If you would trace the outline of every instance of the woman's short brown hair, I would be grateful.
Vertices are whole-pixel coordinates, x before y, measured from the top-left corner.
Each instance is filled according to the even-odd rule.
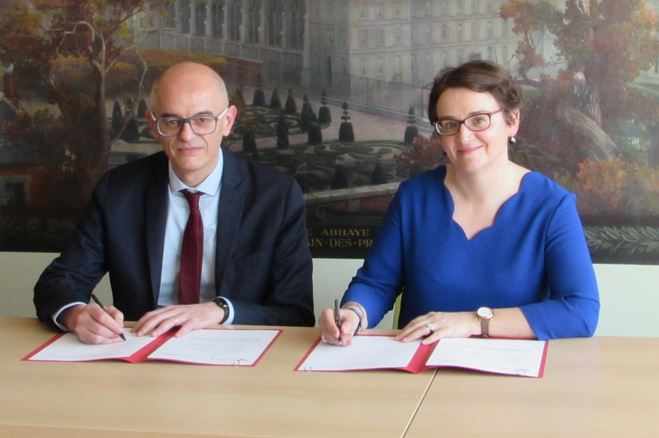
[[[439,120],[436,109],[437,103],[442,93],[448,88],[466,88],[476,92],[487,92],[492,95],[503,109],[504,120],[508,123],[513,123],[515,116],[515,110],[521,106],[521,90],[513,81],[509,73],[497,64],[487,61],[477,60],[468,62],[459,66],[446,69],[435,78],[429,98],[428,109],[429,121],[433,124]]]

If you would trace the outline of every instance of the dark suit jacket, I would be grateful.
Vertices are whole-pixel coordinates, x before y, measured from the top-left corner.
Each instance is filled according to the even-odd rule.
[[[252,161],[223,149],[224,165],[220,198],[215,274],[216,293],[231,300],[235,311],[234,324],[250,324],[310,326],[314,325],[312,286],[312,260],[308,246],[302,192],[292,178],[272,168]],[[115,306],[123,312],[126,320],[137,320],[145,313],[156,308],[159,294],[168,201],[168,158],[161,152],[108,171],[98,182],[86,212],[72,240],[61,254],[47,267],[35,286],[34,301],[38,318],[52,325],[52,314],[65,305],[77,301],[88,302],[92,291],[105,273],[109,272]],[[178,269],[178,266],[168,266],[164,269]]]

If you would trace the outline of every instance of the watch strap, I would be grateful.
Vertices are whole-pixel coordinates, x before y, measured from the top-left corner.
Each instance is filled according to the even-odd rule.
[[[214,297],[212,301],[225,312],[224,313],[222,320],[218,323],[221,325],[225,323],[229,318],[230,314],[230,308],[228,304],[224,298],[219,296],[215,297]]]
[[[489,327],[490,319],[484,318],[480,318],[479,316],[481,328],[481,336],[484,337],[489,337]]]

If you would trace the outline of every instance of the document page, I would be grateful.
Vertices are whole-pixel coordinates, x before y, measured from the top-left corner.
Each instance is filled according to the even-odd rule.
[[[147,357],[151,360],[165,360],[200,364],[253,366],[264,353],[280,332],[279,330],[224,329],[207,329],[193,331],[181,338],[171,338]]]
[[[320,342],[316,346],[306,358],[298,367],[297,371],[337,371],[360,370],[394,368],[406,368],[412,360],[419,347],[419,342],[404,343],[396,340],[391,336],[362,335],[353,337],[352,345],[347,347],[336,346]]]
[[[121,342],[113,344],[97,345],[85,344],[79,341],[73,333],[65,333],[28,358],[28,360],[37,361],[88,361],[108,359],[126,359],[155,340],[149,336],[139,337],[135,336],[130,330],[125,330],[126,342]]]
[[[518,340],[482,338],[446,338],[440,340],[426,363],[427,367],[438,367],[445,366],[465,368],[495,373],[535,377],[542,377],[544,368],[546,341],[528,340]]]

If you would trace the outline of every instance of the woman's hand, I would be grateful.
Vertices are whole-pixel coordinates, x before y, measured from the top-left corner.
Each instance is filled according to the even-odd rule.
[[[429,312],[410,321],[404,329],[397,335],[395,339],[405,342],[409,342],[424,338],[422,343],[427,344],[435,342],[443,338],[451,337],[464,338],[480,334],[480,321],[474,312]]]
[[[360,320],[356,313],[351,310],[343,309],[339,309],[340,317],[340,329],[336,324],[334,318],[334,309],[326,309],[322,311],[319,319],[319,323],[321,331],[321,338],[324,342],[334,345],[346,346],[351,345],[353,336],[359,325]]]

